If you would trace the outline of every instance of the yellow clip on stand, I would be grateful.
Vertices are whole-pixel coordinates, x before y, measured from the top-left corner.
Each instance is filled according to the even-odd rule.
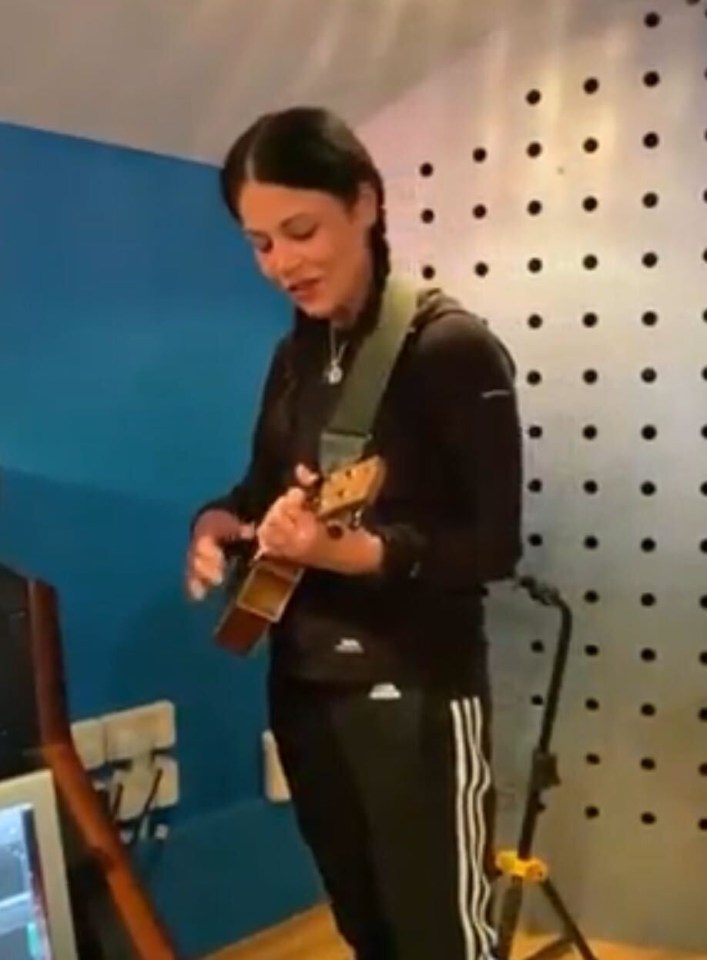
[[[549,875],[549,870],[545,862],[536,857],[521,860],[515,851],[500,851],[496,858],[496,866],[503,875],[510,877],[517,877],[525,881],[538,883],[546,880]]]
[[[500,902],[498,960],[509,960],[521,910],[524,885],[528,883],[538,884],[562,924],[562,935],[526,960],[545,960],[562,955],[572,947],[577,949],[583,960],[597,960],[568,910],[551,880],[549,868],[543,860],[532,856],[532,845],[543,791],[560,783],[556,758],[550,751],[550,744],[569,647],[573,620],[571,611],[556,589],[540,583],[530,577],[524,576],[517,579],[517,584],[525,589],[533,600],[545,606],[558,608],[561,616],[559,636],[538,745],[533,753],[528,790],[518,849],[499,851],[496,857],[496,866],[501,877],[506,878],[507,887]]]

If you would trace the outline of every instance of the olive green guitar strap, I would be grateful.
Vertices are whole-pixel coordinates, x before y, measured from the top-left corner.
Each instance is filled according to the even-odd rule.
[[[416,313],[417,296],[415,288],[409,280],[390,274],[382,298],[379,321],[375,328],[363,341],[345,380],[332,416],[320,439],[320,468],[324,474],[360,458],[369,439],[377,410],[403,343]]]

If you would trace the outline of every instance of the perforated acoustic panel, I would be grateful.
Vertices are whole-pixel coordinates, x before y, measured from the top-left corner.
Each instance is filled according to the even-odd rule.
[[[703,3],[568,0],[518,5],[518,16],[445,71],[380,114],[363,131],[388,175],[391,235],[400,264],[457,295],[501,334],[516,356],[526,441],[526,569],[556,585],[574,609],[576,624],[555,739],[563,785],[549,793],[536,844],[586,935],[707,952],[707,767],[707,20]],[[497,702],[496,734],[503,842],[513,841],[556,639],[556,619],[520,592],[494,591],[491,622]]]

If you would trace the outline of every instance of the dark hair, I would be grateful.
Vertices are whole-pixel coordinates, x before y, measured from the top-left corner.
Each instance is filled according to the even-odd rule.
[[[373,187],[378,201],[379,214],[370,234],[375,294],[380,296],[390,271],[390,255],[387,237],[384,183],[368,151],[344,121],[335,114],[323,108],[299,106],[263,115],[241,134],[227,153],[220,175],[221,192],[227,206],[236,220],[240,222],[238,203],[241,189],[248,179],[301,189],[311,189],[329,193],[350,205],[357,199],[361,184],[367,183]]]

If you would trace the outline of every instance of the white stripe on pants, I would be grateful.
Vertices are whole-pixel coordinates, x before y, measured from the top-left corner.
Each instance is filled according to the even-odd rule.
[[[496,946],[496,934],[486,920],[491,894],[490,885],[484,866],[487,838],[484,813],[484,802],[491,784],[491,773],[483,749],[483,720],[479,700],[467,698],[450,702],[453,726],[456,776],[456,818],[458,873],[458,906],[468,960],[491,960]]]

